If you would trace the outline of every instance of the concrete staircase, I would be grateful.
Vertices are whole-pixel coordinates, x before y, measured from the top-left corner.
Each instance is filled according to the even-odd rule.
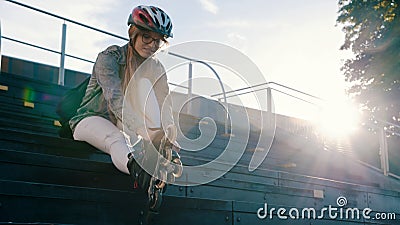
[[[160,213],[154,220],[155,224],[400,224],[400,181],[393,178],[384,176],[378,171],[343,153],[326,149],[314,138],[298,134],[287,122],[304,123],[304,121],[277,115],[277,128],[274,141],[267,157],[258,169],[249,173],[248,165],[255,150],[259,130],[252,128],[245,153],[234,168],[217,180],[203,185],[190,187],[169,185],[167,189]],[[0,78],[0,224],[137,224],[140,219],[146,199],[144,195],[133,190],[128,176],[119,172],[112,164],[109,156],[85,143],[57,137],[57,118],[55,107],[61,97],[69,87],[61,87],[49,81],[41,81],[37,78],[41,72],[45,73],[43,64],[26,71],[23,74],[3,69]],[[326,212],[321,219],[279,219],[276,211],[263,220],[257,216],[257,210],[267,203],[269,208],[286,208],[288,213],[290,208],[314,208],[318,210],[330,206],[337,207],[336,199],[341,196],[346,197],[347,203],[346,208],[372,208],[371,217],[379,212],[394,213],[396,220],[371,220],[351,218],[331,218]],[[230,137],[224,136],[224,126],[217,121],[216,137],[206,149],[196,152],[182,151],[182,160],[185,165],[201,165],[217,157],[226,146]],[[186,137],[193,139],[200,135],[199,125],[202,117],[180,114],[178,123]],[[217,102],[205,99],[195,107],[199,109],[205,108],[200,104],[207,104],[207,111]],[[35,74],[36,78],[29,78],[31,72]]]

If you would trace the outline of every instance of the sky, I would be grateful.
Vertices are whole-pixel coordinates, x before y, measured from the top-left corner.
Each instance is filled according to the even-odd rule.
[[[255,63],[267,81],[273,81],[331,101],[342,101],[346,84],[340,68],[344,60],[351,57],[351,53],[338,50],[344,40],[344,34],[336,23],[338,7],[336,0],[256,0],[248,1],[232,0],[228,1],[206,0],[142,0],[138,1],[118,0],[88,0],[84,1],[72,0],[40,0],[20,0],[23,3],[127,38],[127,27],[126,22],[129,14],[134,7],[141,4],[155,5],[166,11],[172,19],[174,38],[169,40],[171,46],[196,40],[216,42],[231,46],[244,54]],[[65,22],[2,0],[0,9],[1,29],[3,36],[16,39],[59,51],[61,44],[61,26]],[[99,52],[112,44],[123,45],[125,41],[94,32],[67,22],[67,53],[94,61]],[[2,54],[58,66],[60,57],[53,53],[47,53],[2,39]],[[274,92],[275,111],[279,113],[308,119],[314,116],[315,107],[286,96]],[[92,64],[66,58],[66,68],[90,73]],[[182,77],[168,77],[171,82],[179,83]],[[197,84],[197,92],[206,92],[204,86]],[[230,78],[223,78],[225,82],[229,83]]]

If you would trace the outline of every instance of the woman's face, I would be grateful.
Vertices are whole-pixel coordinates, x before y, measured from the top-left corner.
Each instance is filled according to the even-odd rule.
[[[164,43],[163,38],[163,36],[155,32],[151,31],[144,31],[139,33],[136,39],[135,44],[135,49],[139,54],[141,56],[144,58],[147,58],[154,54]]]

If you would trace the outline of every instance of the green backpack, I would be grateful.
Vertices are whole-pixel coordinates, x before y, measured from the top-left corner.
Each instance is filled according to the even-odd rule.
[[[61,126],[58,132],[60,137],[73,139],[72,131],[69,125],[69,121],[76,113],[81,104],[87,88],[90,79],[90,75],[89,77],[85,79],[82,83],[66,92],[60,101],[57,106],[56,111],[60,118],[59,119]]]

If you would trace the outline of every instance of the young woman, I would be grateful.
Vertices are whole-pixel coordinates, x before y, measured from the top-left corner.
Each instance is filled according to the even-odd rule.
[[[160,8],[152,6],[139,6],[134,8],[128,19],[130,42],[123,46],[111,46],[98,55],[83,101],[84,105],[81,105],[76,114],[70,121],[70,125],[75,140],[84,141],[92,145],[110,155],[113,163],[120,171],[137,177],[141,175],[141,169],[133,158],[131,152],[139,150],[143,145],[137,144],[130,148],[126,141],[126,133],[122,132],[123,125],[129,133],[132,143],[140,142],[140,137],[146,141],[151,141],[158,130],[166,128],[162,126],[174,127],[171,102],[168,97],[169,91],[165,70],[161,64],[151,56],[166,43],[166,39],[172,36],[172,24],[169,16]],[[124,121],[122,121],[122,113],[124,98],[130,108],[124,107]],[[135,73],[141,65],[145,67],[141,73]],[[127,86],[132,79],[134,84]],[[143,182],[140,176],[139,183]],[[132,87],[136,90],[128,90]],[[147,186],[147,183],[141,185]]]

